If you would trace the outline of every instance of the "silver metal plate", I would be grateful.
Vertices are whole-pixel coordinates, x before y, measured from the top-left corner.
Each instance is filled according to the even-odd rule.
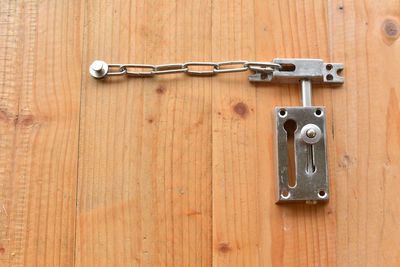
[[[276,123],[277,186],[277,203],[292,202],[297,202],[302,201],[310,204],[314,204],[320,201],[327,201],[329,198],[329,187],[327,167],[326,148],[326,140],[325,111],[324,107],[276,107],[274,111],[274,115]],[[294,169],[296,183],[291,187],[289,184],[288,170],[289,166],[287,134],[285,127],[285,123],[290,120],[294,121],[297,127],[294,133]],[[304,136],[304,130],[312,124],[316,129],[320,129],[320,131],[315,131],[313,127],[310,133],[314,135],[319,134],[318,139],[312,142]],[[310,172],[310,158],[314,168]],[[312,151],[312,160],[310,157],[310,148]]]
[[[320,59],[303,59],[299,58],[283,59],[273,59],[273,62],[282,66],[282,69],[277,69],[270,73],[256,73],[248,77],[251,82],[260,82],[283,83],[297,83],[301,80],[307,79],[314,83],[341,84],[344,82],[344,78],[340,75],[344,67],[342,63],[325,63]]]

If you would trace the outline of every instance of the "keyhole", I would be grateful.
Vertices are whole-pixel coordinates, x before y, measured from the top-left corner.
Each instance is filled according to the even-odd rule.
[[[289,187],[295,187],[297,181],[295,173],[295,146],[294,137],[297,126],[296,122],[293,120],[287,120],[284,124],[284,128],[287,134],[287,144],[288,166],[288,183]]]

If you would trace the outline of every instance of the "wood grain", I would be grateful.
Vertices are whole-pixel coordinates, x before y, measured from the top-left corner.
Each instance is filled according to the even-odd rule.
[[[257,122],[256,111],[256,88],[247,82],[247,73],[215,78],[213,82],[213,222],[213,266],[260,266],[259,234],[260,230],[258,200],[257,152],[256,131]],[[254,20],[251,14],[254,14],[254,7],[252,2],[245,3],[238,1],[216,1],[213,6],[213,60],[221,61],[228,58],[241,59],[255,59],[254,46]]]
[[[214,266],[323,266],[335,263],[335,246],[331,244],[335,237],[334,218],[330,206],[278,206],[274,205],[274,162],[272,152],[273,147],[272,110],[275,105],[299,105],[299,93],[297,87],[256,85],[250,84],[241,76],[241,82],[236,81],[226,85],[219,81],[218,88],[213,95],[213,176],[214,180],[213,191]],[[326,12],[327,7],[316,3],[293,4],[271,1],[267,3],[244,4],[240,1],[218,1],[222,8],[228,6],[223,13],[214,7],[215,15],[227,24],[217,23],[215,39],[220,40],[221,44],[216,45],[216,54],[226,58],[253,58],[257,60],[276,57],[307,57],[328,58],[327,47],[327,17],[317,18],[316,14]],[[315,92],[315,101],[321,99],[321,92]],[[222,49],[233,43],[232,49]],[[322,103],[329,105],[329,98]]]
[[[274,179],[271,149],[272,123],[269,114],[274,105],[299,105],[299,93],[296,87],[276,88],[259,85],[255,92],[251,85],[233,82],[227,86],[218,81],[218,88],[213,95],[213,214],[214,266],[363,266],[399,265],[397,238],[382,237],[383,233],[398,233],[394,226],[398,219],[396,206],[386,199],[387,191],[392,194],[399,188],[393,182],[397,157],[388,157],[384,148],[391,151],[399,146],[393,124],[398,113],[398,107],[394,73],[389,74],[378,70],[379,66],[392,70],[399,52],[394,43],[398,36],[398,1],[380,6],[372,2],[362,4],[349,2],[342,3],[301,1],[295,3],[287,1],[256,1],[253,5],[239,1],[219,1],[212,9],[217,18],[213,40],[220,40],[213,53],[230,58],[244,55],[249,56],[248,47],[254,47],[256,59],[279,57],[315,57],[346,63],[346,86],[341,89],[315,89],[314,104],[327,106],[328,116],[331,185],[334,190],[329,204],[324,206],[272,206]],[[373,138],[369,133],[372,129],[375,133]]]
[[[124,0],[48,1],[4,1],[0,6],[0,181],[0,266],[321,266],[400,266],[399,194],[400,152],[400,78],[396,65],[400,60],[400,4],[398,0],[380,1],[331,0],[327,1],[229,0],[212,1],[164,0]],[[93,59],[102,59],[111,63],[160,63],[194,61],[253,60],[266,61],[276,57],[314,57],[345,64],[345,85],[337,88],[314,86],[313,104],[326,106],[331,197],[329,205],[274,205],[274,169],[272,109],[276,106],[300,105],[298,86],[252,84],[247,81],[247,73],[226,74],[208,78],[175,75],[146,79],[118,78],[100,81],[90,79],[87,69]]]
[[[0,98],[0,266],[72,266],[74,262],[77,166],[81,65],[83,13],[79,1],[4,1],[0,6],[1,33],[0,41],[1,72]]]
[[[77,237],[77,266],[210,266],[211,255],[211,78],[189,79],[178,75],[166,76],[153,79],[116,79],[112,82],[100,82],[92,80],[86,72],[83,87],[81,122],[81,133]],[[188,59],[206,61],[211,59],[211,41],[208,37],[211,30],[211,4],[206,1],[196,3],[189,1],[150,1],[139,0],[131,2],[115,1],[88,1],[85,15],[89,18],[86,30],[86,42],[85,71],[94,58],[101,58],[109,62],[134,62],[149,63],[180,62]]]
[[[334,189],[336,194],[337,264],[341,266],[400,266],[399,241],[399,218],[398,193],[400,186],[398,182],[400,161],[399,154],[399,86],[400,77],[396,71],[400,53],[398,40],[400,6],[398,1],[387,1],[380,3],[372,1],[368,2],[359,2],[337,3],[331,15],[336,20],[342,21],[337,27],[332,29],[332,47],[332,55],[346,62],[346,84],[343,90],[332,91],[332,98],[334,134],[333,148],[335,160],[331,165],[331,172],[335,174]]]

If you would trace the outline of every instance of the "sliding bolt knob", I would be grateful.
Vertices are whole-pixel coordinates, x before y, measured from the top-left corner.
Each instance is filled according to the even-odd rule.
[[[108,65],[106,62],[98,60],[96,60],[90,65],[89,69],[90,75],[95,78],[98,79],[105,77],[108,71]]]
[[[316,129],[311,128],[307,130],[306,133],[307,137],[312,138],[314,138],[317,134],[318,133],[314,130]]]
[[[300,134],[303,141],[309,144],[314,144],[318,142],[321,139],[322,135],[321,129],[316,125],[314,124],[307,124],[301,129],[301,133]]]

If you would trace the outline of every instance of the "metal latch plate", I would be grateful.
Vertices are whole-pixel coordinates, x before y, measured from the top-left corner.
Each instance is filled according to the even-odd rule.
[[[323,83],[335,85],[336,84],[341,84],[344,82],[344,78],[340,75],[344,67],[342,63],[325,63],[320,59],[300,59],[302,58],[282,59],[278,58],[273,60],[272,62],[280,65],[282,69],[277,69],[270,73],[265,73],[257,72],[249,77],[250,82],[256,82],[289,83],[297,83],[301,80],[306,79],[314,83]]]
[[[311,106],[313,107],[279,107],[275,108],[274,115],[276,123],[276,130],[277,180],[277,203],[292,202],[302,201],[313,205],[319,201],[327,201],[329,198],[329,186],[327,169],[325,111],[324,107]],[[296,127],[293,136],[295,185],[289,186],[288,166],[289,162],[288,135],[285,126],[287,122],[295,123]],[[312,124],[315,129],[319,129],[319,137],[317,142],[303,141],[308,138],[304,134],[304,130]]]

